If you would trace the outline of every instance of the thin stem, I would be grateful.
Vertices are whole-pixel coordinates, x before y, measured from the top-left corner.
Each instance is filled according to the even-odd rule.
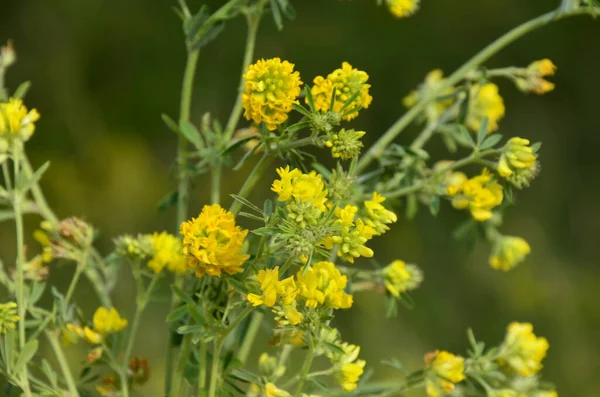
[[[260,22],[262,12],[263,0],[257,6],[257,14],[253,14],[251,9],[246,16],[248,30],[247,32],[245,50],[242,65],[242,71],[239,84],[237,97],[225,129],[225,140],[227,141],[231,139],[242,114],[242,97],[245,87],[245,81],[243,74],[253,59],[257,34]]]
[[[241,347],[239,348],[237,357],[239,361],[243,364],[245,364],[248,358],[257,335],[261,325],[264,317],[264,313],[256,311],[251,316],[249,325],[243,340]]]
[[[237,195],[242,197],[247,198],[257,183],[260,179],[262,175],[268,168],[274,159],[266,153],[264,153],[255,166],[241,188]],[[236,200],[234,200],[229,210],[235,215],[240,211],[241,207],[241,203]]]
[[[222,166],[217,158],[211,169],[212,170],[211,175],[211,204],[219,204],[220,202],[221,182]]]
[[[482,64],[498,52],[513,42],[530,32],[546,25],[551,22],[567,17],[586,14],[593,15],[595,11],[591,8],[579,8],[579,9],[561,13],[556,11],[549,12],[533,19],[511,30],[486,47],[464,64],[445,80],[431,93],[412,108],[392,125],[375,143],[362,157],[357,166],[357,172],[363,170],[375,159],[381,156],[385,150],[394,140],[421,112],[426,106],[445,90],[463,79],[465,75]]]
[[[214,348],[212,364],[210,381],[209,392],[208,397],[216,397],[216,391],[220,369],[220,356],[223,344],[221,341],[215,341]]]
[[[206,364],[207,352],[206,342],[200,340],[199,345],[199,358],[198,362],[199,368],[198,378],[197,397],[201,397],[205,395],[207,368]]]
[[[62,373],[71,397],[79,397],[79,395],[74,378],[70,369],[66,358],[57,337],[56,332],[46,331],[45,334],[48,340],[53,351]]]
[[[172,380],[172,384],[171,391],[168,395],[170,397],[179,397],[181,387],[183,382],[185,367],[192,350],[192,341],[193,333],[185,334],[181,344],[177,366]]]
[[[295,390],[294,397],[298,397],[302,391],[306,380],[314,359],[314,348],[310,345],[301,371],[298,383]]]

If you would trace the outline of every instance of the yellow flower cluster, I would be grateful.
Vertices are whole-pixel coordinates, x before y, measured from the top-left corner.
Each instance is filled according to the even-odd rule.
[[[262,59],[253,64],[248,66],[243,76],[245,80],[245,91],[242,95],[242,104],[245,110],[244,116],[257,124],[264,122],[268,130],[275,130],[278,125],[286,121],[294,103],[297,103],[296,99],[300,93],[301,82],[299,73],[294,71],[294,65],[279,58],[274,58],[266,60]]]
[[[501,156],[498,165],[498,173],[518,188],[529,185],[530,181],[537,175],[539,167],[537,161],[537,156],[528,139],[513,137],[507,143],[502,150]]]
[[[401,260],[396,260],[382,270],[382,273],[386,290],[395,297],[399,297],[403,293],[417,288],[423,280],[422,272],[415,265],[407,264]]]
[[[479,131],[482,122],[486,117],[488,120],[488,133],[498,130],[498,124],[505,114],[505,107],[503,99],[500,95],[498,86],[493,83],[488,83],[483,85],[476,84],[471,88],[468,114],[465,122],[468,128],[475,132]]]
[[[339,335],[336,330],[331,336],[336,338],[330,342],[338,347],[340,351],[339,353],[334,353],[328,352],[327,355],[333,365],[334,373],[337,383],[341,386],[344,391],[348,392],[353,391],[356,387],[361,375],[363,374],[365,365],[366,364],[365,360],[359,360],[358,356],[360,352],[360,347],[356,345],[344,343],[336,339],[340,337]]]
[[[325,112],[330,110],[339,113],[343,113],[342,109],[348,100],[358,94],[353,103],[346,107],[343,111],[348,111],[354,108],[359,107],[366,109],[371,103],[373,98],[369,94],[369,90],[370,86],[367,82],[369,78],[367,73],[354,68],[347,62],[343,62],[341,68],[337,69],[331,73],[325,78],[321,76],[317,76],[313,81],[314,84],[311,91],[315,106],[317,111]],[[351,120],[359,116],[358,110],[344,116],[344,120]],[[336,93],[335,101],[331,109],[332,98],[334,88]]]
[[[402,18],[407,17],[415,13],[419,8],[420,0],[386,0],[387,7],[394,16],[398,18]]]
[[[187,259],[188,268],[194,269],[197,277],[201,277],[207,274],[211,276],[221,276],[223,272],[232,275],[243,271],[242,266],[250,256],[242,253],[244,241],[248,231],[236,226],[234,215],[217,204],[204,206],[199,216],[181,224],[180,232],[183,236],[183,252]]]
[[[327,191],[321,175],[312,170],[309,174],[304,174],[298,169],[294,169],[290,171],[290,167],[286,165],[285,169],[281,167],[276,170],[281,179],[274,181],[272,185],[272,191],[278,193],[278,200],[284,202],[294,199],[307,203],[308,202],[321,211],[325,211],[325,204],[327,200]]]
[[[119,312],[114,308],[108,308],[101,306],[95,312],[93,316],[93,328],[86,326],[82,328],[79,326],[71,323],[67,324],[63,330],[63,341],[68,344],[77,342],[80,339],[84,339],[92,344],[101,344],[105,336],[114,333],[120,332],[128,325],[128,321],[120,316]]]
[[[183,274],[187,269],[186,260],[183,252],[182,243],[180,239],[166,232],[152,234],[152,244],[153,254],[152,258],[148,261],[147,266],[155,273],[160,273],[166,266],[168,270],[177,274]]]
[[[371,258],[374,254],[373,250],[364,245],[369,240],[376,234],[374,228],[366,223],[363,219],[356,217],[358,211],[358,207],[351,205],[347,205],[343,208],[336,208],[335,213],[336,219],[336,224],[343,228],[335,235],[326,237],[323,242],[327,249],[335,249],[338,256],[342,259],[353,264],[356,258],[362,257]]]
[[[372,199],[364,202],[365,214],[365,223],[373,228],[375,235],[381,235],[390,229],[388,225],[397,221],[397,217],[395,213],[385,208],[382,204],[386,199],[377,192],[373,192]]]
[[[10,331],[15,329],[16,325],[19,320],[19,316],[17,314],[17,305],[14,301],[0,304],[0,335],[5,335]]]
[[[444,393],[449,393],[455,388],[455,384],[460,382],[465,379],[464,370],[464,358],[452,354],[446,351],[437,351],[426,356],[426,363],[430,369],[427,377],[426,386],[427,397],[437,397]]]
[[[260,270],[256,276],[256,280],[260,283],[261,294],[248,293],[247,300],[255,306],[275,307],[274,312],[279,315],[280,319],[296,326],[303,320],[303,316],[297,308],[303,302],[305,307],[310,308],[326,307],[332,309],[344,309],[352,306],[352,296],[343,291],[347,284],[347,277],[342,275],[332,262],[317,262],[305,271],[301,270],[294,276],[279,280],[279,267],[265,270]]]
[[[0,139],[5,139],[10,140],[16,138],[18,138],[23,141],[27,141],[35,131],[35,123],[39,118],[40,116],[36,109],[28,110],[20,99],[11,98],[8,103],[0,103]]]
[[[549,343],[545,338],[536,336],[533,332],[533,326],[529,323],[524,323],[512,322],[508,327],[506,337],[500,349],[500,363],[506,366],[522,376],[534,376],[542,367],[541,363],[549,347]]]
[[[511,236],[500,236],[495,241],[489,260],[490,266],[495,269],[507,271],[513,268],[525,260],[525,258],[531,251],[530,245],[523,238]]]
[[[452,204],[456,209],[469,209],[473,218],[478,221],[483,221],[488,220],[493,216],[492,209],[501,204],[503,199],[503,189],[501,185],[495,181],[487,169],[483,169],[482,174],[469,179],[462,173],[457,172],[452,176],[453,184],[447,187],[447,192],[449,196],[453,197]]]

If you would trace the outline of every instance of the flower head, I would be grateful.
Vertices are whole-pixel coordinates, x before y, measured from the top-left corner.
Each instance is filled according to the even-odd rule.
[[[488,83],[483,85],[474,85],[471,89],[469,107],[466,123],[467,127],[475,132],[479,131],[481,124],[486,117],[488,121],[488,133],[498,130],[498,121],[505,116],[505,108],[503,99],[500,95],[498,86],[493,83]]]
[[[489,260],[490,266],[495,269],[507,271],[513,268],[525,260],[526,256],[531,252],[531,247],[523,238],[511,236],[500,236],[495,240]]]
[[[503,190],[501,185],[495,181],[489,171],[484,169],[481,175],[468,179],[448,190],[449,195],[453,197],[452,204],[456,209],[469,209],[473,218],[478,221],[485,221],[493,217],[492,209],[501,204],[503,200]]]
[[[397,221],[397,217],[395,213],[385,208],[382,204],[385,201],[385,197],[376,192],[373,192],[372,199],[364,202],[365,211],[366,215],[365,219],[365,223],[373,228],[375,232],[374,235],[381,235],[390,229],[388,225]]]
[[[354,68],[347,62],[343,62],[341,68],[337,69],[331,73],[325,78],[321,76],[317,76],[313,81],[314,84],[311,91],[315,106],[317,111],[326,112],[330,110],[339,113],[344,113],[358,107],[366,109],[372,103],[372,98],[369,94],[369,90],[370,86],[367,82],[369,78],[367,73]],[[358,117],[358,109],[350,114],[346,114],[343,118],[346,120],[351,120]],[[332,108],[331,105],[334,88],[336,96]],[[354,95],[358,95],[351,104],[346,104]]]
[[[128,324],[127,320],[120,317],[118,311],[114,308],[107,309],[106,307],[100,306],[96,311],[93,316],[93,324],[94,330],[101,334],[105,335],[119,332],[125,328]]]
[[[236,226],[234,215],[217,204],[204,206],[199,216],[181,224],[180,232],[183,236],[183,251],[188,261],[188,267],[195,270],[197,278],[206,275],[212,276],[220,276],[223,272],[233,275],[243,271],[242,266],[250,256],[242,253],[244,241],[248,231]]]
[[[278,193],[278,201],[287,202],[291,200],[301,203],[305,203],[317,209],[320,213],[326,210],[327,191],[321,175],[313,171],[307,174],[302,173],[299,169],[290,169],[288,165],[285,168],[281,167],[277,169],[280,179],[273,182],[271,190]],[[301,212],[309,212],[311,208],[304,208]]]
[[[388,292],[397,298],[403,293],[417,288],[422,281],[423,277],[421,270],[414,265],[408,264],[401,260],[396,260],[382,270],[385,286]]]
[[[420,0],[386,0],[386,4],[388,8],[393,15],[398,18],[402,18],[407,17],[415,13],[419,8]]]
[[[498,173],[518,188],[529,185],[530,181],[536,176],[539,170],[539,165],[537,161],[537,155],[532,147],[529,140],[517,137],[513,137],[507,143],[502,150],[501,156],[498,165]]]
[[[426,356],[426,363],[430,369],[426,384],[426,388],[428,397],[437,397],[442,393],[448,393],[454,390],[455,384],[460,382],[465,379],[464,370],[464,358],[452,354],[446,351],[437,351]]]
[[[8,103],[0,103],[0,138],[4,138],[10,140],[18,138],[24,142],[28,140],[35,131],[35,123],[39,118],[40,116],[36,109],[28,110],[20,99],[11,98]]]
[[[0,304],[0,335],[6,334],[10,331],[15,329],[16,325],[20,318],[17,314],[17,305],[14,301]]]
[[[555,88],[555,84],[543,78],[547,76],[553,76],[557,68],[550,59],[543,59],[531,63],[526,70],[524,77],[519,77],[515,79],[515,83],[520,90],[524,92],[531,92],[540,95],[550,92]]]
[[[291,395],[290,393],[284,390],[279,388],[274,384],[270,382],[265,385],[265,391],[264,393],[265,397],[290,397]]]
[[[549,343],[545,338],[536,336],[533,332],[533,326],[529,323],[523,323],[513,322],[508,327],[505,339],[500,349],[501,355],[500,363],[508,367],[522,376],[534,376],[542,367],[541,363],[549,347]]]
[[[280,290],[279,271],[278,265],[276,268],[265,270],[260,270],[255,278],[260,282],[260,290],[262,291],[262,295],[252,294],[248,294],[247,299],[254,306],[264,305],[267,307],[271,307],[275,305],[277,298],[279,288]]]
[[[313,264],[310,268],[303,272],[301,269],[296,275],[296,284],[299,290],[298,297],[304,300],[305,306],[313,308],[320,306],[325,306],[334,309],[342,309],[351,308],[353,301],[353,297],[344,291],[347,284],[347,277],[342,275],[333,263],[323,261]]]
[[[286,121],[293,105],[300,93],[301,82],[299,73],[294,71],[294,65],[279,58],[273,58],[266,60],[262,59],[249,66],[243,76],[245,80],[245,91],[242,95],[242,104],[245,110],[244,116],[249,120],[253,120],[257,124],[264,122],[268,130],[275,130],[278,125]]]
[[[328,135],[328,139],[324,144],[331,149],[332,155],[335,158],[340,158],[344,160],[350,159],[360,154],[360,151],[363,146],[361,139],[367,132],[343,129],[336,133],[331,133]]]
[[[152,242],[153,254],[152,258],[148,261],[147,266],[155,273],[160,273],[166,266],[170,272],[171,271],[178,274],[183,274],[187,270],[186,261],[183,253],[182,244],[180,239],[166,232],[154,233],[152,236]]]
[[[357,360],[357,361],[349,363],[344,364],[336,373],[336,379],[344,391],[349,392],[354,390],[357,386],[359,380],[364,371],[364,367],[366,363],[365,360]]]

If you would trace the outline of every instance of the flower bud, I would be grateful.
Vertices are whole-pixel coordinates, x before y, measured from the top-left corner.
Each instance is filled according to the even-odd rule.
[[[359,131],[342,129],[338,133],[329,133],[328,139],[324,144],[331,149],[332,155],[335,158],[340,158],[344,160],[350,159],[360,154],[360,150],[364,146],[360,139],[367,133],[363,131]]]
[[[6,303],[0,304],[0,335],[3,335],[16,328],[16,325],[19,320],[19,316],[17,314],[17,304],[14,302],[8,302]]]
[[[525,260],[526,256],[532,251],[527,241],[519,237],[509,236],[500,236],[495,240],[489,262],[490,266],[495,269],[507,271],[513,268]]]
[[[539,170],[539,165],[537,161],[537,155],[533,147],[529,145],[530,141],[522,138],[514,137],[509,140],[502,150],[501,156],[498,165],[498,173],[519,189],[525,186],[529,186],[530,181],[534,179]]]

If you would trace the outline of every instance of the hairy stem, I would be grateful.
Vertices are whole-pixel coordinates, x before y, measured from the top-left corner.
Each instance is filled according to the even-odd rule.
[[[62,373],[69,392],[70,397],[79,397],[79,395],[74,378],[70,369],[66,358],[62,349],[56,333],[51,331],[46,331],[45,334],[49,342],[58,363]]]
[[[459,68],[439,85],[435,91],[423,99],[406,113],[391,126],[362,157],[357,166],[357,172],[363,170],[374,160],[383,154],[385,150],[404,129],[424,110],[426,106],[445,90],[463,79],[465,75],[482,64],[498,52],[510,44],[528,33],[544,26],[554,21],[567,17],[586,14],[593,15],[595,11],[591,8],[582,8],[565,12],[553,11],[542,15],[531,20],[511,30],[487,46]]]

